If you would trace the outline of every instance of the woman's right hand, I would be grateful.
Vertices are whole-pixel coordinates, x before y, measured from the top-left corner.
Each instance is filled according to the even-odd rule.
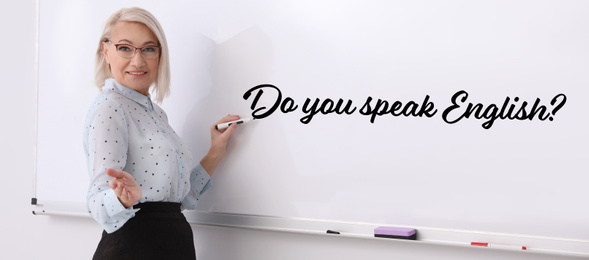
[[[142,192],[139,186],[133,177],[133,176],[126,172],[121,170],[107,169],[106,172],[108,176],[114,177],[114,180],[110,181],[109,186],[114,190],[115,194],[118,198],[122,205],[126,208],[133,206],[137,201],[139,201],[142,195]]]
[[[215,128],[215,125],[232,121],[240,119],[240,117],[236,115],[228,115],[220,120],[215,124],[210,126],[211,141],[211,145],[208,152],[201,161],[202,166],[208,174],[212,176],[221,160],[225,155],[227,151],[227,146],[228,140],[231,135],[238,125],[239,124],[233,124],[226,129],[219,130]]]

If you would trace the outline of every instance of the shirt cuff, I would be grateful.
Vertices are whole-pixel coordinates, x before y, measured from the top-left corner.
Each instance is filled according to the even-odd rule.
[[[129,216],[129,214],[133,215],[140,209],[133,209],[133,207],[125,208],[119,200],[112,189],[108,189],[104,198],[104,207],[110,217],[115,220],[124,216]]]
[[[191,188],[195,191],[199,191],[198,194],[201,194],[205,192],[211,185],[210,176],[202,166],[203,165],[199,164],[194,168],[192,175],[191,173]]]

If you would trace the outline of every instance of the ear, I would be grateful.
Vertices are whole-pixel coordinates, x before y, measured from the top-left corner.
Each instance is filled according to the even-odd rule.
[[[102,49],[103,56],[107,64],[110,64],[110,59],[108,50],[108,46],[106,42],[102,42],[101,47],[101,51]]]

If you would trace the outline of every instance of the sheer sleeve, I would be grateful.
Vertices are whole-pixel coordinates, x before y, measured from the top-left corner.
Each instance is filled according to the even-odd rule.
[[[127,159],[128,143],[128,137],[127,124],[124,112],[120,103],[114,100],[106,98],[101,100],[99,99],[94,103],[89,112],[86,120],[84,140],[84,145],[87,157],[88,172],[90,176],[90,185],[87,196],[87,205],[89,212],[96,221],[101,224],[108,233],[114,232],[135,215],[136,209],[130,208],[126,208],[120,203],[113,190],[109,187],[109,183],[113,178],[106,174],[106,169],[110,168],[121,170],[125,167]]]

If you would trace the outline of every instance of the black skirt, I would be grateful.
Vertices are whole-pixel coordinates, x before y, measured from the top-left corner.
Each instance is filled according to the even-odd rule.
[[[127,259],[187,259],[194,260],[196,257],[192,229],[184,216],[181,212],[180,203],[158,202],[146,202],[134,206],[134,208],[140,208],[140,210],[118,230],[110,234],[105,231],[103,231],[101,240],[93,257],[94,260],[105,259]]]

